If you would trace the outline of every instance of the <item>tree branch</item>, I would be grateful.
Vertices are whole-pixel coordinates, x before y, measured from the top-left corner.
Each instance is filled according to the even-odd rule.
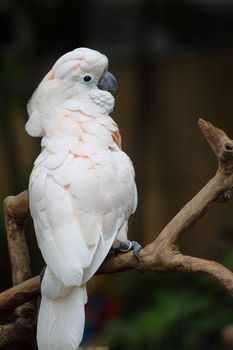
[[[14,196],[7,197],[4,201],[4,209],[5,225],[7,233],[8,247],[10,256],[12,276],[13,286],[14,284],[16,289],[22,282],[31,277],[30,263],[28,250],[24,232],[24,224],[29,211],[28,206],[28,201],[24,199],[28,195],[24,193],[14,197]],[[16,323],[0,326],[0,349],[12,349],[12,347],[19,349],[29,349],[31,350],[36,347],[35,343],[36,321],[35,323],[36,313],[36,302],[32,300],[19,306],[15,311],[16,317]],[[13,296],[17,299],[17,294]]]
[[[7,197],[4,201],[4,209],[5,225],[7,233],[8,245],[9,252],[10,256],[12,276],[13,285],[18,284],[27,279],[31,277],[30,262],[29,255],[24,232],[24,226],[25,220],[29,212],[28,205],[28,201],[25,200],[25,195],[21,194],[17,196],[11,196]]]
[[[208,123],[201,119],[198,124],[203,134],[216,156],[218,163],[218,168],[216,174],[193,199],[184,206],[180,211],[168,224],[153,242],[144,247],[140,253],[140,261],[136,260],[131,252],[116,256],[109,254],[96,274],[106,274],[130,270],[164,272],[177,272],[175,271],[202,273],[214,278],[219,282],[233,295],[233,273],[220,264],[213,261],[183,255],[179,250],[178,243],[184,233],[188,231],[212,206],[216,202],[224,201],[229,199],[229,191],[233,186],[233,141],[221,130]],[[39,277],[35,277],[0,294],[0,312],[6,311],[19,305],[33,298],[40,293],[40,281]],[[25,210],[28,206],[28,195],[26,191],[15,197],[14,198],[14,215],[22,218],[25,214]]]

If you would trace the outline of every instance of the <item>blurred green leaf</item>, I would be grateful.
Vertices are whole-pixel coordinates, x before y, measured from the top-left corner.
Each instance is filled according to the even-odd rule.
[[[226,348],[222,343],[220,333],[223,327],[233,321],[233,317],[232,313],[233,303],[230,297],[213,281],[201,276],[180,274],[169,274],[164,276],[148,273],[141,275],[133,274],[131,279],[127,278],[121,284],[120,288],[123,307],[122,312],[122,316],[110,323],[105,333],[105,343],[109,344],[112,350],[132,349],[139,350],[143,349],[182,350],[225,350]]]

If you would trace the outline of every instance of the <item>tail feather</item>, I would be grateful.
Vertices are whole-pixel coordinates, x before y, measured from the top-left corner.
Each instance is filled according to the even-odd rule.
[[[42,294],[41,304],[39,312],[37,330],[37,342],[39,350],[77,350],[82,339],[85,319],[84,306],[87,301],[86,286],[82,286],[80,287],[72,287],[69,293],[65,296],[55,299],[51,299]]]

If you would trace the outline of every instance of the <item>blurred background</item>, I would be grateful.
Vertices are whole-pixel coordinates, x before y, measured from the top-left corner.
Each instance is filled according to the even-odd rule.
[[[152,241],[165,225],[177,212],[215,173],[216,161],[197,126],[198,117],[202,117],[220,127],[233,137],[233,1],[219,0],[99,0],[71,1],[54,0],[26,1],[0,0],[0,165],[0,194],[2,201],[8,194],[16,194],[26,189],[33,162],[40,149],[40,140],[31,138],[24,132],[24,125],[27,119],[26,105],[35,88],[54,62],[64,53],[80,46],[87,46],[106,54],[110,61],[109,70],[117,77],[119,86],[115,109],[112,115],[120,127],[123,140],[123,147],[134,162],[139,196],[138,210],[130,221],[130,236],[144,245]],[[87,307],[87,322],[84,344],[109,345],[112,350],[136,349],[223,350],[228,348],[222,342],[221,332],[224,327],[233,322],[233,301],[216,283],[199,276],[178,274],[174,275],[139,274],[131,273],[96,277],[89,287],[89,303]],[[181,244],[183,253],[214,259],[233,267],[233,201],[214,207],[183,240]],[[3,291],[11,285],[11,277],[5,232],[1,211],[0,258],[0,287]],[[31,223],[29,221],[27,232],[33,274],[39,273],[43,263],[35,241]]]

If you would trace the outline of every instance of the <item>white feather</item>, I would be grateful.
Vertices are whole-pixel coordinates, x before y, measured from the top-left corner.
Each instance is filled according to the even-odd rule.
[[[58,168],[64,161],[67,156],[67,152],[62,152],[60,153],[52,154],[47,157],[44,163],[45,167],[51,170]]]
[[[102,263],[119,232],[122,237],[126,238],[126,223],[129,216],[136,208],[137,200],[133,166],[130,160],[113,141],[112,133],[118,132],[117,124],[108,116],[114,105],[114,99],[109,92],[99,90],[95,83],[89,86],[82,83],[83,74],[90,73],[98,80],[107,67],[107,58],[94,50],[82,48],[73,51],[60,58],[43,80],[34,95],[28,108],[30,118],[26,127],[27,131],[34,136],[44,135],[41,145],[42,152],[35,162],[29,184],[30,208],[38,243],[47,266],[42,285],[42,298],[38,321],[38,329],[37,338],[39,350],[76,350],[82,338],[84,323],[84,305],[86,301],[85,283],[90,279]]]
[[[57,136],[50,138],[46,138],[46,140],[43,145],[45,148],[46,146],[47,151],[53,153],[58,153],[60,154],[64,152],[67,152],[75,148],[76,145],[78,144],[77,137],[73,137],[69,135],[65,136],[61,135],[62,136]]]
[[[73,287],[65,297],[61,297],[55,300],[46,297],[43,292],[43,281],[42,284],[42,298],[38,317],[37,332],[37,341],[39,349],[48,350],[77,350],[82,339],[85,319],[84,306],[87,300],[85,286],[79,287]]]
[[[79,122],[78,122],[70,117],[72,116],[65,115],[60,119],[59,126],[59,131],[60,131],[68,135],[76,135],[76,137],[80,135],[81,135],[82,130],[80,126]]]

